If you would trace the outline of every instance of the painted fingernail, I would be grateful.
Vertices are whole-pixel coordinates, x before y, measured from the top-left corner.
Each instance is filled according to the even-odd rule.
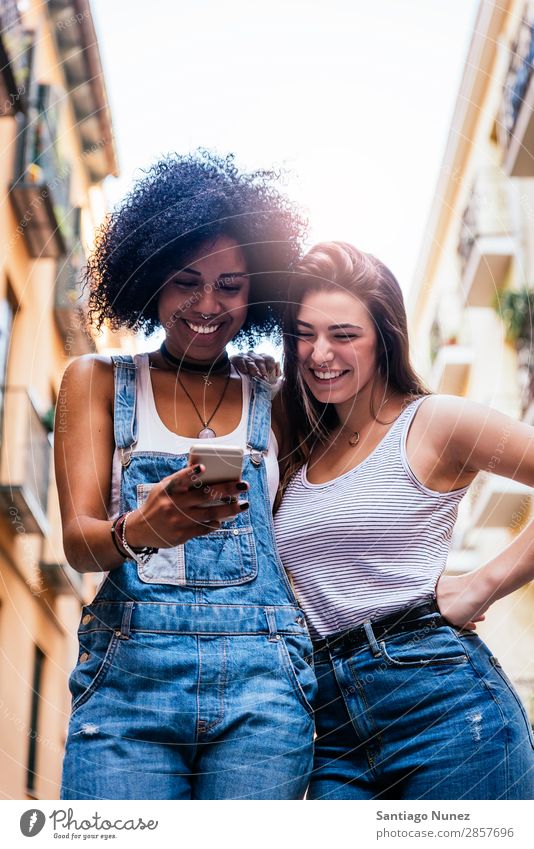
[[[196,474],[200,474],[203,470],[203,466],[199,464],[193,467],[193,473]]]
[[[240,505],[240,511],[242,512],[248,509],[249,507],[249,502],[241,502]]]
[[[236,490],[241,491],[246,491],[249,489],[249,485],[247,482],[241,481],[236,484]]]

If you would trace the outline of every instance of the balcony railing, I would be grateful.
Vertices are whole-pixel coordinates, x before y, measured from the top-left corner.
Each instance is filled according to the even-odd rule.
[[[57,150],[57,124],[62,95],[59,90],[46,85],[38,85],[35,102],[21,122],[17,140],[16,167],[15,179],[10,191],[11,201],[25,237],[29,252],[32,257],[60,257],[68,250],[68,235],[70,175],[70,168],[60,157]]]
[[[0,116],[12,115],[19,111],[25,111],[27,104],[27,96],[29,87],[33,34],[23,28],[17,2],[13,0],[0,0]]]
[[[532,73],[534,65],[534,2],[528,2],[519,27],[516,40],[511,49],[510,63],[505,80],[499,119],[497,123],[500,143],[504,153],[504,170],[510,176],[534,176],[534,78]]]
[[[461,263],[463,293],[467,306],[492,306],[497,290],[502,286],[515,251],[508,181],[497,169],[490,168],[480,172],[474,183],[470,198],[462,218],[458,247]]]
[[[47,509],[48,486],[51,450],[49,434],[36,409],[27,390],[22,387],[9,386],[0,389],[3,397],[2,424],[2,442],[0,450],[0,505],[15,529],[22,528],[28,533],[46,534],[48,530]]]

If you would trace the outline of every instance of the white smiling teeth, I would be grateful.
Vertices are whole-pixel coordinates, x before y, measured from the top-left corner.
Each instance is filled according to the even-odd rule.
[[[331,380],[336,378],[343,374],[343,371],[319,372],[313,370],[313,373],[317,379],[322,380]]]
[[[213,333],[221,326],[220,324],[208,326],[204,325],[196,325],[186,320],[187,326],[195,332],[206,335]]]

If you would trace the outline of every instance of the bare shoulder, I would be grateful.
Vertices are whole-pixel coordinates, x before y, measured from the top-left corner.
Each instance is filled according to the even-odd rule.
[[[450,434],[452,430],[471,424],[479,427],[483,422],[496,419],[509,420],[507,416],[489,407],[465,398],[451,395],[434,394],[426,397],[420,406],[414,424],[435,435],[442,432]]]
[[[412,427],[418,439],[428,445],[439,459],[466,472],[475,472],[488,467],[505,476],[513,476],[514,470],[525,464],[527,457],[529,462],[534,465],[534,428],[488,406],[460,397],[444,395],[429,396],[422,404]],[[531,474],[530,464],[527,472]]]
[[[67,367],[63,376],[63,389],[75,394],[82,391],[84,395],[96,392],[100,398],[112,399],[114,390],[113,364],[110,357],[98,354],[87,354],[74,359]]]

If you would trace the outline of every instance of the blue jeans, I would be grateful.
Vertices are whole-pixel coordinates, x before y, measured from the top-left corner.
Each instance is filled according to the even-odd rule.
[[[312,664],[312,648],[303,613],[299,608],[276,552],[264,456],[269,441],[271,394],[267,384],[253,380],[243,477],[249,483],[250,509],[225,522],[220,529],[170,549],[162,549],[145,564],[129,560],[109,574],[93,602],[83,609],[79,631],[80,655],[70,678],[72,706],[63,770],[61,799],[298,799],[304,796],[313,762],[313,709],[316,685]],[[139,507],[155,482],[187,465],[187,455],[136,451],[136,368],[130,357],[116,358],[114,430],[122,461],[120,512]]]
[[[306,698],[315,694],[315,679],[312,668],[300,654],[301,635],[284,633],[292,624],[279,613],[277,639],[265,634],[178,634],[182,622],[174,620],[174,608],[147,613],[141,608],[132,607],[130,623],[128,606],[96,604],[84,609],[84,615],[95,617],[80,629],[80,647],[90,658],[78,664],[70,680],[73,704],[63,782],[63,799],[296,799],[304,796],[312,764],[311,731],[313,727],[312,709]],[[233,618],[237,627],[262,627],[243,610]],[[157,613],[159,630],[154,629],[152,619]]]
[[[316,719],[317,735],[314,766],[308,799],[486,799],[534,799],[534,739],[528,718],[517,694],[487,647],[474,633],[462,633],[445,624],[430,630],[427,623],[439,617],[437,613],[424,619],[414,631],[388,636],[378,642],[371,633],[368,643],[353,650],[325,648],[315,653],[315,669],[319,685]]]

